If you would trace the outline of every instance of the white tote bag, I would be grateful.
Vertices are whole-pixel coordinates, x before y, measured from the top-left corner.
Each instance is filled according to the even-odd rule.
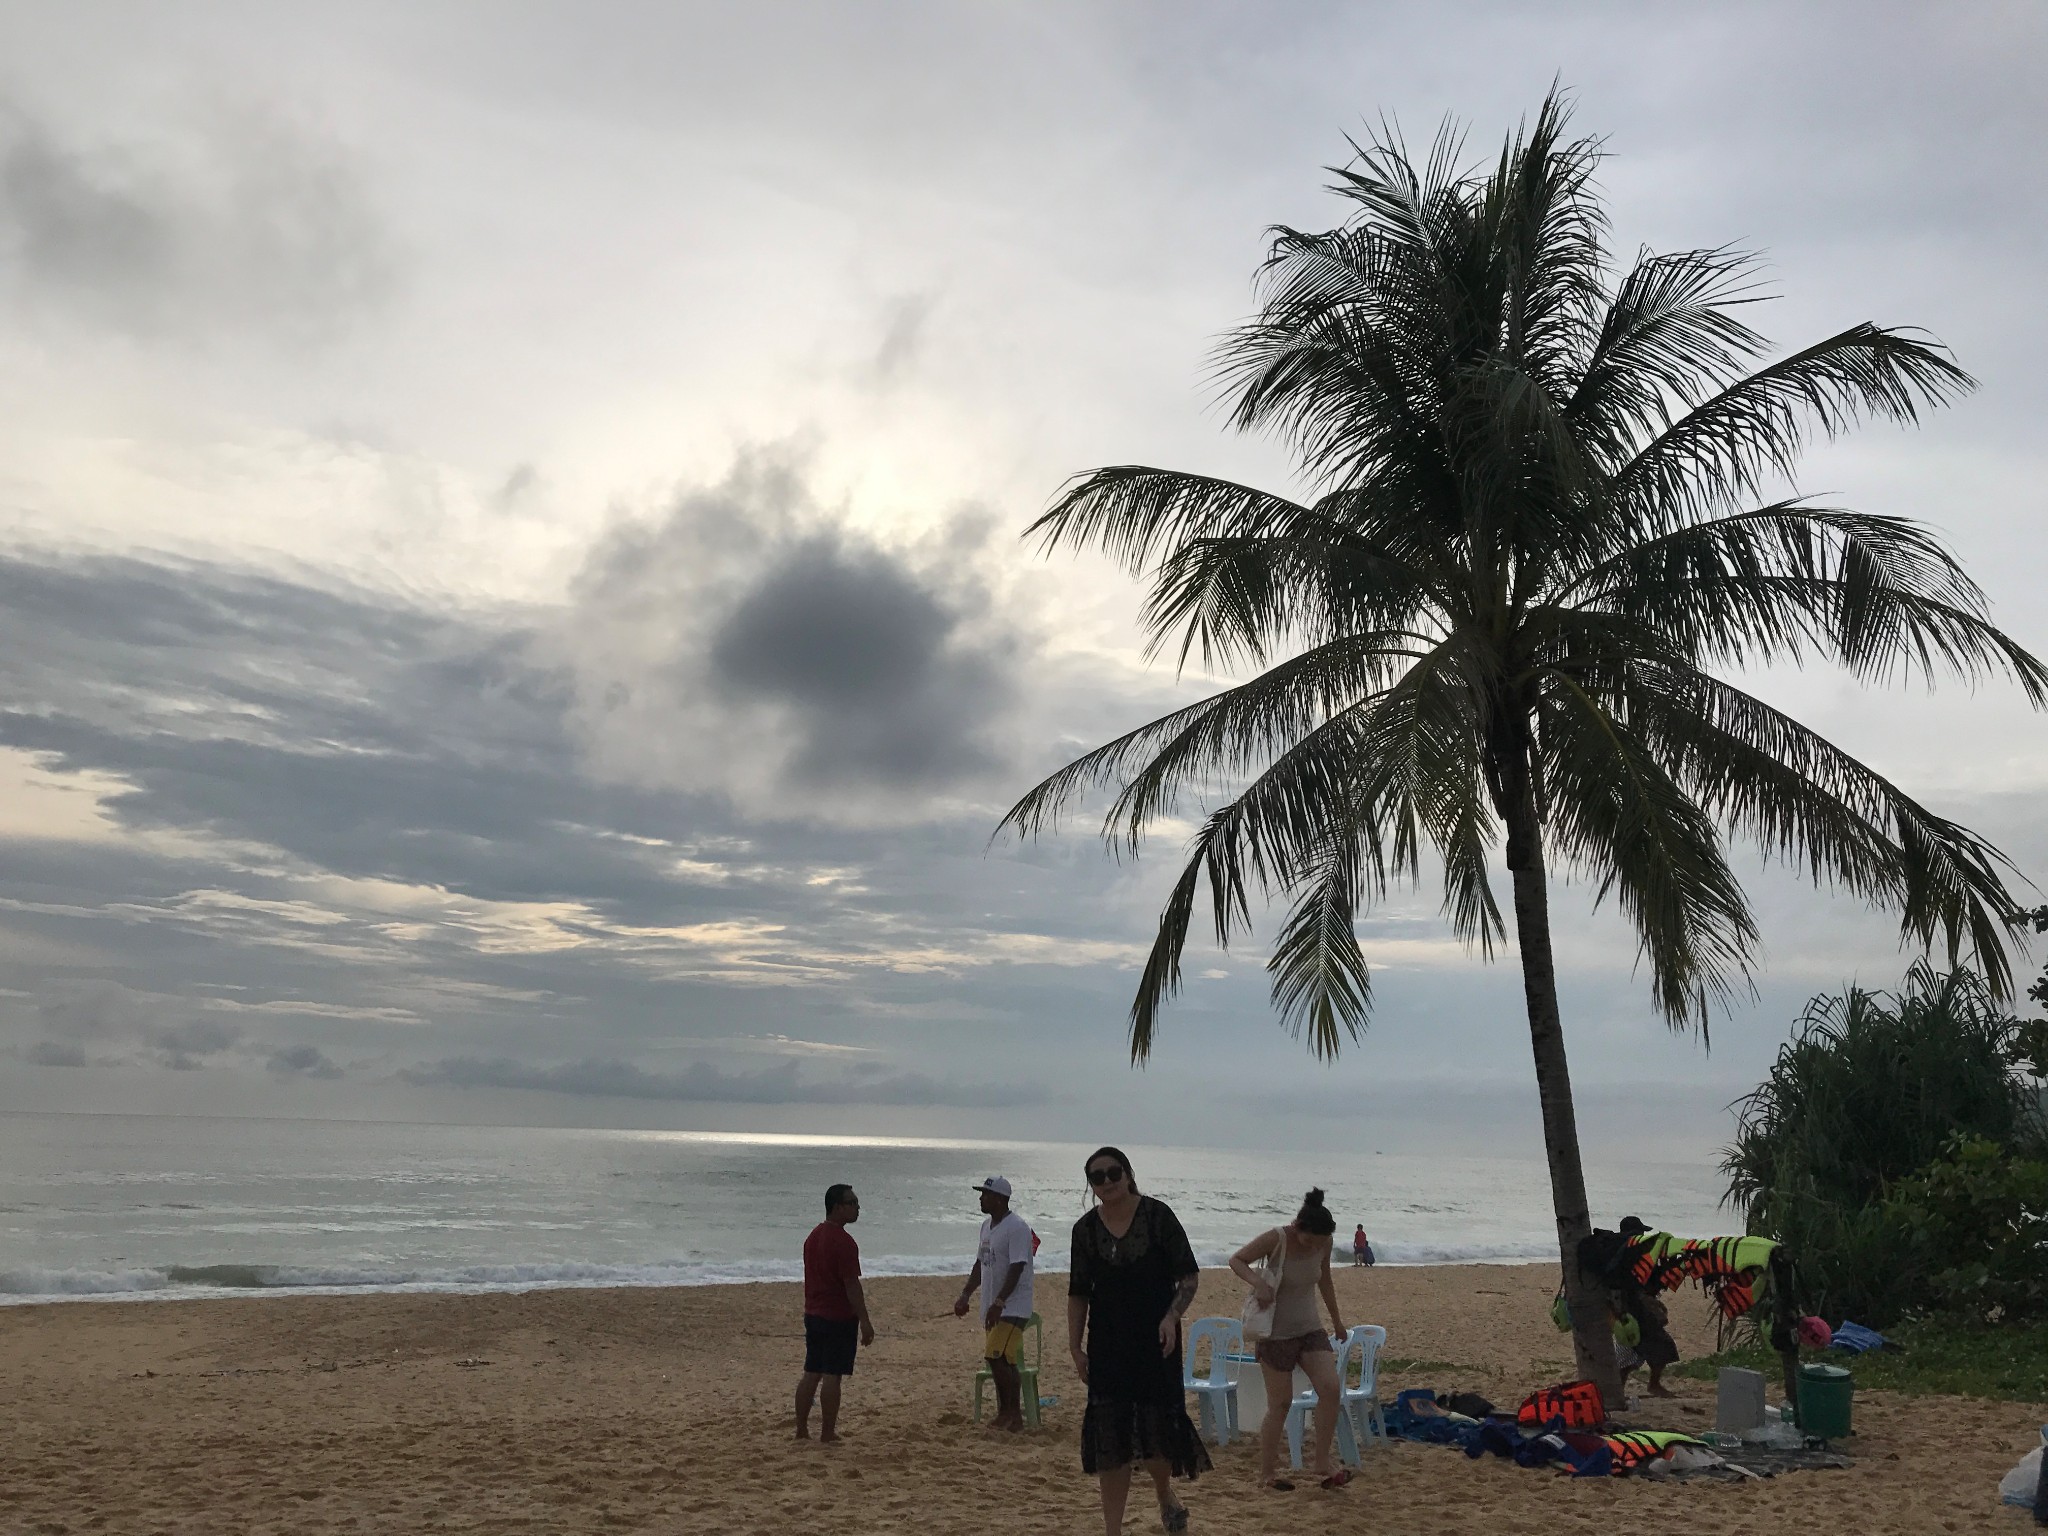
[[[1259,1302],[1255,1291],[1246,1297],[1242,1314],[1242,1332],[1247,1343],[1256,1343],[1270,1338],[1286,1256],[1286,1233],[1275,1229],[1279,1240],[1275,1252],[1266,1260],[1262,1276],[1274,1291],[1274,1303],[1263,1305]]]

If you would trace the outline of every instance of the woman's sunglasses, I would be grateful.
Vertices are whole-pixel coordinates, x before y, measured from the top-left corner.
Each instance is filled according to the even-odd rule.
[[[1087,1176],[1090,1184],[1098,1186],[1119,1181],[1124,1177],[1125,1169],[1118,1163],[1088,1169]]]

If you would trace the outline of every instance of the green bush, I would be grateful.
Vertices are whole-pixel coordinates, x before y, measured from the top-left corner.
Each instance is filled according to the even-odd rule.
[[[1834,1321],[1847,1317],[1881,1328],[1905,1315],[1972,1294],[1967,1266],[1985,1260],[1966,1214],[1955,1207],[1936,1165],[1964,1138],[1994,1143],[2023,1165],[2048,1156],[2039,1092],[2015,1068],[2025,1026],[1997,1007],[1982,979],[1966,970],[1940,974],[1921,962],[1895,995],[1856,988],[1812,1000],[1763,1085],[1741,1102],[1737,1137],[1724,1159],[1730,1201],[1742,1211],[1746,1230],[1785,1243],[1801,1278],[1804,1304]],[[1894,1190],[1920,1175],[1935,1181],[1911,1210],[1925,1213],[1922,1223],[1890,1203]],[[1937,1226],[1958,1246],[1941,1247]]]
[[[1894,1187],[1883,1206],[1884,1225],[1894,1235],[1902,1268],[1923,1293],[1915,1298],[1920,1310],[1992,1324],[2048,1319],[2048,1161],[2016,1156],[1988,1139],[1957,1137],[1940,1160]]]

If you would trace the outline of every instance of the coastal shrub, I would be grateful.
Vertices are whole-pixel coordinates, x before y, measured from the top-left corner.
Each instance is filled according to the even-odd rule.
[[[1957,1138],[1991,1143],[2020,1164],[2048,1157],[2038,1087],[2015,1068],[2026,1026],[1997,1007],[1984,980],[1966,969],[1943,973],[1916,963],[1896,994],[1852,988],[1811,1001],[1762,1085],[1740,1102],[1738,1132],[1722,1163],[1729,1180],[1728,1200],[1742,1212],[1746,1231],[1786,1243],[1801,1277],[1805,1303],[1835,1321],[1848,1316],[1878,1327],[1962,1291],[1936,1286],[1921,1247],[1903,1248],[1902,1231],[1933,1231],[1935,1205],[1919,1204],[1930,1224],[1919,1228],[1890,1200],[1896,1186],[1922,1175],[1924,1196],[1946,1187],[1936,1165],[1958,1145]],[[1944,1228],[1963,1241],[1963,1225]]]
[[[1903,1271],[1918,1294],[1911,1298],[1917,1310],[1985,1323],[2013,1323],[2048,1319],[2048,1161],[2015,1155],[1994,1141],[1976,1137],[1956,1137],[1940,1159],[1892,1188],[1883,1208],[1884,1227],[1893,1238]]]

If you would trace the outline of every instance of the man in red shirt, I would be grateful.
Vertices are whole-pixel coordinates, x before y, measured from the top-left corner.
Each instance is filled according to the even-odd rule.
[[[822,1410],[820,1442],[835,1443],[842,1378],[853,1371],[857,1346],[873,1345],[874,1333],[861,1285],[858,1246],[846,1228],[859,1219],[859,1200],[850,1185],[834,1184],[825,1192],[826,1220],[814,1228],[804,1243],[804,1322],[806,1345],[804,1369],[795,1393],[795,1438],[808,1440],[810,1411],[815,1397]]]

